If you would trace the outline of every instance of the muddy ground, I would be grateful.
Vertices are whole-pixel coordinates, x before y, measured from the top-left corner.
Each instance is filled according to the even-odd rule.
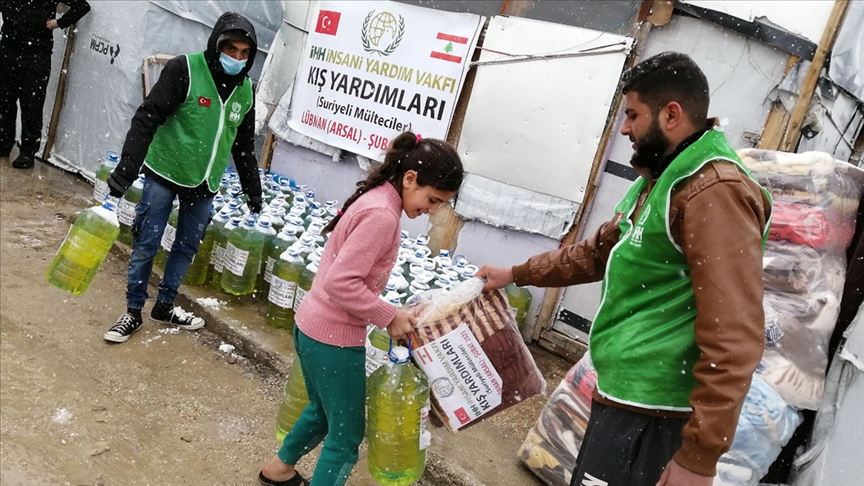
[[[42,485],[103,486],[126,485],[255,485],[260,464],[275,452],[274,422],[284,378],[270,368],[219,348],[223,341],[206,328],[197,332],[180,332],[145,320],[145,327],[124,344],[107,344],[101,337],[123,311],[127,257],[112,251],[86,294],[77,297],[46,284],[43,274],[68,230],[75,213],[89,206],[92,187],[83,179],[40,162],[31,170],[14,170],[7,159],[0,159],[0,485]],[[498,415],[491,425],[501,437],[518,444],[542,408],[546,397],[535,397],[517,413]],[[570,365],[545,354],[541,365],[552,390]],[[367,472],[362,449],[361,458],[348,485],[376,485]],[[418,485],[449,484],[447,479],[428,474]],[[310,475],[316,456],[314,452],[297,466]],[[477,458],[490,471],[503,473],[494,463],[501,458]],[[509,442],[505,450],[508,464],[515,463],[515,448]],[[474,469],[469,460],[462,469]]]

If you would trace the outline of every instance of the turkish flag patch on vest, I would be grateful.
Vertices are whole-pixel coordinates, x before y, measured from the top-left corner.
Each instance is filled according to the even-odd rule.
[[[210,107],[211,105],[211,99],[203,96],[198,97],[198,105],[205,107]]]

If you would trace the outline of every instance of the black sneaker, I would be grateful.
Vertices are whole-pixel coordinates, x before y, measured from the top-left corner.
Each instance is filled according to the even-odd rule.
[[[181,329],[190,330],[197,330],[205,326],[205,322],[202,318],[198,317],[191,313],[185,311],[180,307],[175,307],[171,304],[157,301],[151,312],[151,319],[157,322],[170,325]]]
[[[119,317],[117,321],[103,336],[106,341],[121,343],[127,341],[130,335],[139,330],[143,324],[142,319],[138,316],[129,313],[125,313]]]
[[[28,169],[34,167],[34,159],[33,155],[21,153],[12,163],[12,167],[19,169]]]

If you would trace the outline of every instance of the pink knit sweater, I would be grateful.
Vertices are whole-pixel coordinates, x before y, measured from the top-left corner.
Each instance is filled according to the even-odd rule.
[[[396,307],[380,299],[379,295],[385,287],[397,256],[400,240],[401,197],[391,184],[385,183],[360,196],[343,215],[326,243],[319,268],[311,289],[303,300],[295,317],[296,324],[303,333],[319,342],[341,347],[364,346],[366,327],[370,322],[383,329],[390,323],[395,315]]]

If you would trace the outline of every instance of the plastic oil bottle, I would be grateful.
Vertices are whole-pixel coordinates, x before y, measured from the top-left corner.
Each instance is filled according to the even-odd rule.
[[[271,282],[275,264],[279,260],[281,255],[294,243],[298,240],[294,230],[290,227],[284,228],[275,237],[271,239],[265,244],[264,251],[263,271],[259,273],[259,281],[255,288],[262,290],[268,289]]]
[[[519,331],[523,331],[528,310],[530,306],[532,298],[531,294],[529,290],[511,283],[504,288],[508,299],[509,304],[515,313],[515,317]]]
[[[256,222],[254,217],[248,216],[238,228],[230,232],[226,243],[221,281],[222,289],[227,292],[234,295],[248,295],[254,291],[257,274],[260,269],[264,245],[266,241],[266,236],[256,228]]]
[[[369,440],[368,461],[369,470],[374,479],[384,486],[407,486],[420,479],[426,467],[426,450],[430,442],[430,433],[426,430],[429,408],[429,388],[426,375],[410,362],[408,347],[394,346],[390,353],[390,361],[373,373],[367,380],[368,436]]]
[[[366,352],[366,363],[365,367],[367,379],[379,368],[389,361],[388,352],[390,348],[390,338],[388,333],[373,324],[367,325],[367,339],[365,344]]]
[[[221,209],[214,215],[207,227],[201,245],[202,247],[209,246],[210,252],[202,257],[207,260],[204,281],[200,285],[208,282],[212,279],[212,274],[215,262],[216,248],[216,242],[219,232],[231,219],[231,210],[227,205],[223,205]],[[201,253],[200,248],[199,246],[199,253]]]
[[[142,197],[143,191],[144,177],[142,174],[126,192],[118,205],[117,215],[120,225],[120,232],[118,240],[128,245],[132,244],[133,237],[131,229],[136,215],[136,208]]]
[[[300,360],[296,357],[284,387],[283,398],[277,415],[276,426],[276,435],[277,441],[281,444],[286,436],[293,427],[303,410],[309,402],[308,396],[305,384]]]
[[[256,272],[256,280],[254,289],[261,297],[266,299],[269,288],[269,282],[265,280],[265,269],[267,261],[267,255],[266,251],[270,243],[277,238],[278,232],[272,226],[272,220],[270,214],[265,214],[258,217],[257,223],[255,227],[257,231],[263,234],[265,238],[262,248],[261,255],[259,263],[259,267]]]
[[[318,265],[315,261],[305,266],[300,275],[300,278],[294,301],[293,308],[295,315],[306,295],[311,289],[313,282],[318,270]]]
[[[271,277],[270,290],[268,296],[268,305],[265,315],[265,320],[267,324],[275,328],[294,331],[294,303],[302,272],[305,270],[305,263],[297,248],[292,247],[285,250],[274,265],[273,273]]]
[[[159,248],[154,258],[154,266],[164,270],[167,260],[176,237],[179,211],[179,201],[175,198],[169,218],[162,235]]]
[[[94,203],[101,205],[105,198],[109,193],[109,187],[107,181],[111,173],[119,163],[120,158],[118,153],[113,151],[107,151],[105,159],[97,167],[95,173],[95,177],[93,197]]]
[[[229,236],[232,231],[240,226],[242,222],[241,218],[235,216],[220,229],[216,235],[214,242],[213,269],[210,281],[212,287],[218,290],[222,291],[221,281],[224,268],[226,247]]]
[[[86,291],[100,266],[106,257],[119,233],[119,222],[116,215],[116,204],[111,198],[107,198],[101,206],[95,206],[84,211],[79,215],[62,245],[46,271],[45,276],[48,282],[75,295],[79,295]]]
[[[183,279],[182,283],[188,285],[200,286],[206,282],[211,268],[211,263],[213,252],[215,237],[221,227],[228,219],[231,209],[223,208],[213,217],[206,229],[198,250],[193,259]]]

